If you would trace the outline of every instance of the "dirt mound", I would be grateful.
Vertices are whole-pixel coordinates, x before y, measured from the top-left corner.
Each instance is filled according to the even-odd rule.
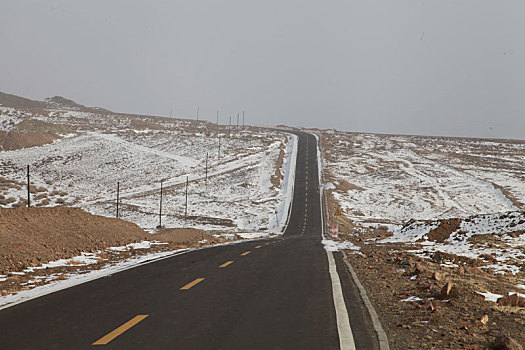
[[[111,246],[120,246],[147,239],[149,235],[136,225],[119,219],[113,219],[92,215],[78,208],[55,207],[53,208],[22,208],[8,209],[0,208],[0,273],[4,274],[10,271],[17,271],[28,266],[36,266],[49,261],[76,256],[81,252],[91,252]]]
[[[429,240],[438,242],[442,242],[449,238],[451,234],[459,229],[461,223],[461,219],[456,218],[454,219],[448,219],[440,220],[439,226],[435,229],[431,230],[427,235]]]
[[[5,131],[0,131],[0,151],[6,151],[13,150],[30,147],[39,146],[50,143],[59,138],[60,137],[52,133],[42,132],[33,132],[23,133],[15,131],[3,132]]]

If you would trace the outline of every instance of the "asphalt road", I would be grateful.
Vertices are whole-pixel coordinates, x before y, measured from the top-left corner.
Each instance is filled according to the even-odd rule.
[[[321,221],[318,179],[316,139],[313,135],[298,133],[299,137],[295,190],[290,220],[286,231],[282,237],[202,249],[144,265],[25,302],[0,311],[0,349],[91,349],[99,347],[111,349],[339,349],[339,337],[327,255],[321,243]],[[376,341],[359,298],[339,255],[335,259],[351,324],[356,349],[377,349]]]

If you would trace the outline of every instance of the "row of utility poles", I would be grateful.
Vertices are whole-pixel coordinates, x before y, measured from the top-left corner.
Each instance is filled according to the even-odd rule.
[[[245,127],[245,111],[242,111],[242,128],[244,129]],[[237,113],[237,128],[241,127],[240,123],[241,121],[240,119],[241,115],[240,113]],[[199,121],[200,110],[200,106],[197,107],[196,116],[196,120]],[[219,110],[217,110],[216,113],[216,123],[215,123],[218,127],[219,123]],[[230,132],[232,125],[232,117],[230,114],[229,121],[229,132]],[[172,117],[172,107],[170,110],[170,117]]]

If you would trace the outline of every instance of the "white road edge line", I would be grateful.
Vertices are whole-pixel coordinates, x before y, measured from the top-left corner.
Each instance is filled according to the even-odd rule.
[[[354,350],[356,349],[350,323],[348,313],[344,299],[341,284],[334,260],[333,253],[330,251],[326,251],[328,257],[329,267],[329,271],[332,283],[332,287],[335,311],[336,311],[336,319],[338,331],[340,348],[342,350]]]
[[[345,303],[341,284],[335,263],[332,251],[326,251],[328,259],[330,277],[331,277],[334,305],[336,313],[336,321],[338,329],[339,342],[341,350],[354,350],[356,349],[348,315],[348,311]],[[324,224],[323,191],[321,175],[322,164],[319,143],[319,139],[317,135],[313,134],[316,138],[319,185],[320,199],[321,223],[321,234],[324,239]]]

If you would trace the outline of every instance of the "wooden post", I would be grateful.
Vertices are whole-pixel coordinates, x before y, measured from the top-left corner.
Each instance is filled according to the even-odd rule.
[[[186,198],[185,203],[186,203],[185,206],[185,217],[187,217],[188,209],[188,181],[189,183],[188,179],[188,175],[187,177],[186,185],[185,198]]]
[[[221,139],[219,136],[218,141],[218,159],[220,159],[220,145]]]
[[[161,180],[160,197],[160,201],[159,218],[159,224],[158,228],[161,228],[162,226],[162,208],[163,190],[163,180]]]
[[[119,182],[117,182],[117,192],[116,209],[116,218],[119,218]]]
[[[27,167],[27,207],[29,208],[31,206],[30,191],[30,168],[28,164]]]

